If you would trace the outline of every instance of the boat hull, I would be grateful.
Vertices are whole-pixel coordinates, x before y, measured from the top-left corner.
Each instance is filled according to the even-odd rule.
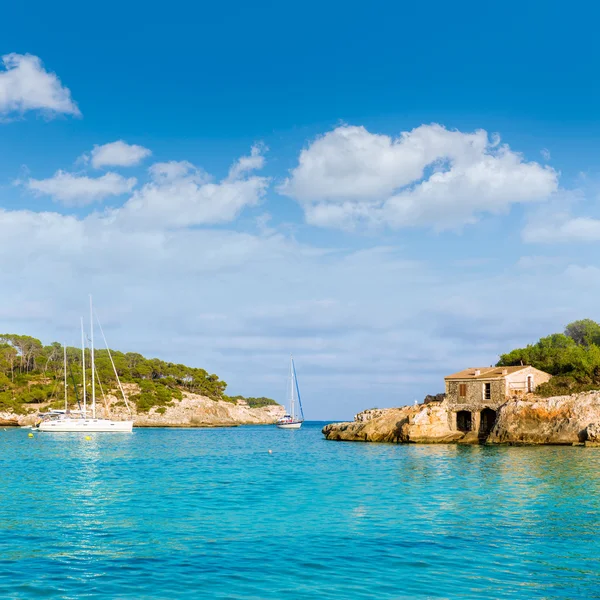
[[[51,432],[132,432],[133,421],[114,421],[106,419],[63,419],[65,420],[44,421],[36,428],[40,431]]]
[[[290,423],[276,423],[276,427],[280,429],[300,429],[302,425],[302,422],[292,422]]]

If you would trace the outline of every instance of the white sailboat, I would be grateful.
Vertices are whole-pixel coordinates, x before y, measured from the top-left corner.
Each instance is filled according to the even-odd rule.
[[[290,412],[276,421],[277,428],[284,429],[300,429],[304,420],[304,417],[297,378],[293,357],[290,357],[290,374],[289,378],[290,382]],[[299,410],[299,414],[296,414],[296,398],[297,398]]]
[[[116,421],[104,418],[97,418],[96,411],[96,400],[95,381],[98,376],[95,368],[94,347],[94,319],[92,303],[92,298],[90,295],[90,317],[91,323],[90,338],[91,360],[92,417],[88,419],[87,410],[87,400],[85,380],[85,347],[83,329],[83,318],[81,322],[82,334],[82,360],[83,382],[83,396],[84,404],[83,411],[79,414],[73,414],[69,412],[67,404],[66,367],[66,346],[65,350],[65,412],[54,412],[44,416],[41,421],[36,427],[39,431],[54,432],[132,432],[133,420],[121,421]],[[128,408],[129,406],[125,393],[121,385],[108,345],[106,344],[109,357],[121,392]]]

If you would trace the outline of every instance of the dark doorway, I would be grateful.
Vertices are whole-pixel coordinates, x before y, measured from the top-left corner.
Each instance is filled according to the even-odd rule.
[[[471,412],[467,411],[457,411],[457,430],[465,432],[471,431],[472,425],[472,417]]]
[[[495,411],[489,408],[486,408],[481,411],[480,428],[480,433],[489,434],[494,426],[496,419],[497,415]]]

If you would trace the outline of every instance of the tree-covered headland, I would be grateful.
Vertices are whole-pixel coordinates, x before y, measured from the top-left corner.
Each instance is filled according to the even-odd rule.
[[[39,340],[30,336],[11,334],[0,334],[0,410],[23,413],[37,405],[43,405],[48,408],[59,408],[64,406],[64,347],[56,342],[46,346]],[[141,412],[156,408],[162,413],[172,401],[182,398],[183,391],[205,396],[213,400],[236,403],[240,400],[245,400],[251,408],[277,404],[274,400],[267,398],[244,398],[240,396],[231,397],[225,394],[227,384],[214,374],[210,374],[203,369],[147,358],[135,352],[124,353],[110,350],[121,383],[135,383],[140,391],[128,398]],[[115,394],[119,386],[107,350],[97,349],[95,353],[97,401],[102,402],[103,395]],[[76,399],[82,400],[83,384],[82,354],[80,348],[67,347],[67,385],[70,406],[76,405]],[[91,379],[91,356],[88,348],[85,356],[86,370],[86,386],[89,394]]]
[[[552,379],[537,388],[536,393],[546,397],[558,395],[564,395],[593,390],[600,390],[600,325],[589,318],[568,324],[563,333],[556,333],[542,338],[536,343],[523,348],[516,349],[501,356],[497,366],[530,365],[553,375]]]

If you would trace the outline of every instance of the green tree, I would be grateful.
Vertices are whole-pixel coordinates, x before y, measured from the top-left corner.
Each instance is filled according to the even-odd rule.
[[[535,344],[501,355],[498,366],[507,366],[523,364],[530,365],[553,375],[553,379],[538,388],[538,393],[545,395],[553,395],[568,394],[593,389],[600,389],[600,325],[588,319],[570,323],[565,329],[565,334],[552,334],[541,339]]]
[[[568,324],[565,329],[565,335],[574,340],[576,344],[581,345],[600,344],[600,324],[590,319],[583,319]]]

